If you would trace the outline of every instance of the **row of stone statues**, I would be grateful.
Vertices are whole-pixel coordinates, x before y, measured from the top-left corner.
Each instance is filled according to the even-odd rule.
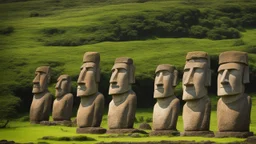
[[[220,54],[219,58],[218,81],[218,96],[220,96],[217,106],[217,111],[218,131],[214,134],[219,137],[225,136],[246,137],[253,134],[249,129],[250,120],[251,102],[250,96],[244,94],[244,84],[249,82],[248,54],[244,52],[234,51],[228,51]],[[210,57],[206,52],[198,51],[187,53],[182,82],[183,92],[182,99],[186,102],[183,108],[183,117],[184,131],[180,135],[187,136],[214,136],[213,132],[209,130],[210,123],[211,103],[208,93],[207,88],[211,83]],[[135,69],[132,58],[122,57],[116,59],[112,71],[110,80],[109,93],[113,98],[109,105],[108,118],[108,133],[123,133],[139,131],[140,130],[133,129],[137,100],[135,92],[131,89],[131,85],[135,82]],[[96,52],[86,52],[84,56],[77,84],[77,96],[81,98],[80,106],[77,112],[77,133],[104,133],[107,131],[100,127],[104,109],[104,96],[98,90],[98,84],[100,81],[100,55]],[[154,106],[153,115],[153,126],[151,135],[159,135],[178,134],[176,127],[178,118],[180,104],[179,100],[174,94],[174,90],[177,83],[178,72],[174,66],[167,64],[162,64],[157,66],[155,73],[156,75],[154,85],[154,98],[158,100]],[[50,77],[50,67],[43,66],[36,69],[33,90],[34,95],[30,111],[30,122],[35,123],[49,120],[49,116],[52,97],[47,88],[47,83]],[[71,78],[67,75],[61,75],[58,79],[56,86],[56,98],[54,102],[52,116],[54,121],[70,120],[72,111],[73,97],[70,92],[71,86]]]

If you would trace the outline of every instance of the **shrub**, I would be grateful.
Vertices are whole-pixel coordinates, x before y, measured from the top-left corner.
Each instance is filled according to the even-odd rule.
[[[48,35],[48,36],[57,34],[61,34],[65,33],[65,30],[63,30],[56,28],[46,28],[42,30],[42,32],[44,35]]]
[[[256,24],[256,14],[248,14],[244,15],[241,19],[241,22],[244,27],[254,27]]]
[[[144,117],[143,116],[139,116],[138,118],[138,122],[144,122]]]
[[[38,17],[39,15],[39,13],[37,12],[31,12],[29,16],[32,17]]]
[[[192,26],[190,30],[190,36],[192,37],[199,38],[203,38],[207,36],[207,33],[209,29],[201,26],[199,25],[194,25],[196,26]]]
[[[233,46],[238,46],[245,45],[245,42],[241,39],[236,40],[234,41]]]
[[[209,31],[208,30],[207,37],[210,39],[217,40],[233,38],[240,38],[240,34],[238,30],[234,28],[227,28],[229,29],[223,28],[215,28],[213,29]]]
[[[203,27],[209,28],[210,29],[214,27],[214,21],[209,19],[200,19],[199,22],[199,24]]]
[[[10,26],[8,26],[8,27],[0,29],[0,34],[4,35],[8,35],[14,32],[14,27]]]
[[[12,120],[12,119],[17,117],[17,108],[18,108],[20,103],[20,99],[14,96],[10,95],[6,95],[2,96],[1,94],[0,99],[0,128],[5,128],[10,120]]]
[[[256,54],[256,45],[250,45],[246,47],[246,52]]]

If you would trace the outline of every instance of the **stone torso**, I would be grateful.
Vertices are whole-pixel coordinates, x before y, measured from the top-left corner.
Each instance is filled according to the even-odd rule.
[[[39,123],[41,121],[48,121],[51,110],[52,96],[49,92],[44,92],[46,93],[35,94],[33,97],[32,103],[30,109],[30,121],[33,123]]]
[[[183,113],[182,118],[183,116],[184,130],[187,131],[209,131],[210,115],[211,109],[211,105],[210,98],[207,96],[202,97],[204,98],[192,100],[187,101],[183,108]]]
[[[54,101],[53,105],[53,109],[52,116],[54,121],[61,121],[65,120],[70,121],[71,116],[72,116],[73,100],[73,95],[70,93],[67,94],[59,98],[56,98]]]
[[[99,127],[101,123],[103,114],[104,112],[104,96],[100,93],[99,92],[94,95],[81,97],[81,101],[77,114],[77,123],[78,127],[82,128],[85,127]]]
[[[171,97],[161,98],[161,100],[158,100],[154,107],[153,116],[153,130],[176,130],[176,126],[179,112],[179,108],[180,104],[179,99],[174,96]]]
[[[113,100],[111,101],[109,105],[108,120],[108,125],[109,129],[118,129],[133,128],[134,118],[135,120],[135,114],[137,102],[137,98],[135,93],[131,90],[126,93],[121,95],[115,96],[113,96]]]
[[[251,97],[245,94],[242,97],[232,102],[226,102],[225,98],[224,100],[223,98],[225,97],[220,98],[218,102],[217,109],[218,128],[220,132],[227,131],[235,131],[244,132],[249,131],[250,118],[251,104]]]

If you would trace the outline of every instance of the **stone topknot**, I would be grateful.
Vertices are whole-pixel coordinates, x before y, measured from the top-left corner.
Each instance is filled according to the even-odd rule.
[[[234,51],[228,51],[221,53],[219,56],[219,64],[229,63],[233,62],[231,63],[241,63],[247,65],[248,65],[248,54],[246,52]]]
[[[120,58],[116,58],[115,63],[124,63],[129,64],[127,65],[133,64],[133,60],[131,58],[127,57],[118,57]]]
[[[93,62],[97,64],[99,64],[100,60],[100,54],[97,52],[87,52],[84,54],[83,61],[84,63],[89,62]]]
[[[188,52],[186,56],[186,59],[187,61],[192,59],[196,59],[203,58],[208,60],[209,58],[208,53],[201,51],[194,51],[192,52]]]

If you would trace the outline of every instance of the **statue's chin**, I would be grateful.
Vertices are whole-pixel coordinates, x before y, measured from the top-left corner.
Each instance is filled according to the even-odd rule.
[[[90,91],[92,92],[88,91],[77,91],[77,96],[79,97],[86,96],[90,96],[96,93],[97,92]]]
[[[32,93],[36,94],[39,93],[44,92],[42,91],[38,88],[33,88]]]
[[[128,92],[128,90],[121,89],[117,88],[112,88],[110,89],[109,90],[109,95],[113,95],[122,94]]]

